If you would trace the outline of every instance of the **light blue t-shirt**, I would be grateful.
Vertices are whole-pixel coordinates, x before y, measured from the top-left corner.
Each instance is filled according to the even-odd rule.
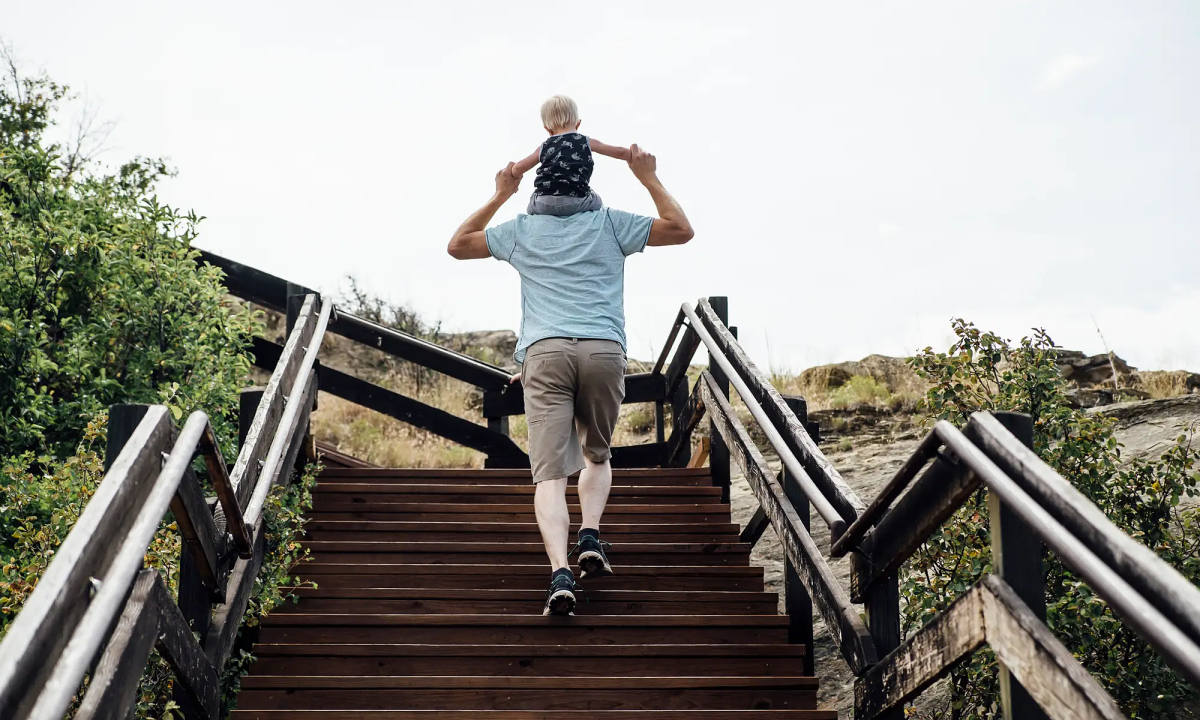
[[[578,213],[570,216],[524,215],[486,230],[486,239],[490,255],[511,264],[521,276],[522,318],[515,360],[522,364],[527,348],[537,341],[552,337],[564,337],[614,340],[626,347],[623,305],[623,274],[625,257],[645,249],[653,219],[605,207],[598,211]]]

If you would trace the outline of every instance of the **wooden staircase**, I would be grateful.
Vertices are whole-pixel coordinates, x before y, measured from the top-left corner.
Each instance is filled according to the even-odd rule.
[[[302,566],[301,575],[319,585],[265,620],[253,652],[259,658],[243,681],[234,718],[270,720],[285,718],[479,720],[585,717],[649,720],[653,718],[836,718],[836,713],[815,710],[818,679],[803,674],[805,647],[788,644],[788,620],[777,613],[777,594],[764,592],[763,568],[749,566],[749,551],[705,469],[617,470],[603,529],[616,575],[586,584],[574,617],[541,617],[549,570],[534,519],[529,471],[332,468],[321,476],[308,529],[314,561]],[[568,492],[573,515],[579,517],[573,486]]]

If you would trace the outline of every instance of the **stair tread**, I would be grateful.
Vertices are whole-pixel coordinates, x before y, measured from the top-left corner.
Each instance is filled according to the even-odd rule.
[[[234,720],[562,720],[562,712],[557,710],[538,711],[533,710],[379,710],[233,710],[231,716]],[[771,709],[767,710],[689,710],[686,717],[700,720],[838,720],[837,711],[794,709]],[[670,710],[590,710],[587,717],[593,720],[679,720],[680,712]]]
[[[751,656],[786,657],[802,656],[805,651],[804,645],[782,644],[722,644],[597,645],[575,646],[540,644],[502,644],[456,645],[361,643],[327,644],[323,643],[258,643],[256,653],[264,656],[282,653],[324,655],[387,655],[422,656],[491,657],[516,655],[535,657],[653,657],[698,656],[726,657]]]
[[[298,685],[307,689],[324,688],[399,688],[440,689],[468,688],[479,689],[562,689],[562,678],[550,677],[504,676],[349,676],[307,675],[300,676],[251,675],[242,680],[242,689],[285,688]],[[818,680],[811,676],[750,677],[730,676],[663,676],[635,677],[617,676],[603,677],[589,676],[590,689],[639,689],[652,688],[673,689],[706,688],[799,687],[816,687]]]

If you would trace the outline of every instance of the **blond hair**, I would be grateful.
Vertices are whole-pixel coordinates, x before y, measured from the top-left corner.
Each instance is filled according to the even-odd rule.
[[[568,128],[573,130],[579,121],[578,110],[576,104],[571,98],[561,95],[555,95],[547,100],[542,104],[540,113],[542,121],[545,127],[551,130]]]

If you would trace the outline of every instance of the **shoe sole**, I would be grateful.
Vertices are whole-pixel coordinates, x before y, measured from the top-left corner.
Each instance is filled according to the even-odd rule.
[[[600,553],[593,551],[586,551],[581,554],[578,561],[581,572],[580,579],[592,578],[610,576],[613,574],[612,568],[604,556]]]
[[[572,615],[576,604],[576,600],[574,595],[571,591],[563,589],[556,592],[548,599],[542,616],[555,615]]]

